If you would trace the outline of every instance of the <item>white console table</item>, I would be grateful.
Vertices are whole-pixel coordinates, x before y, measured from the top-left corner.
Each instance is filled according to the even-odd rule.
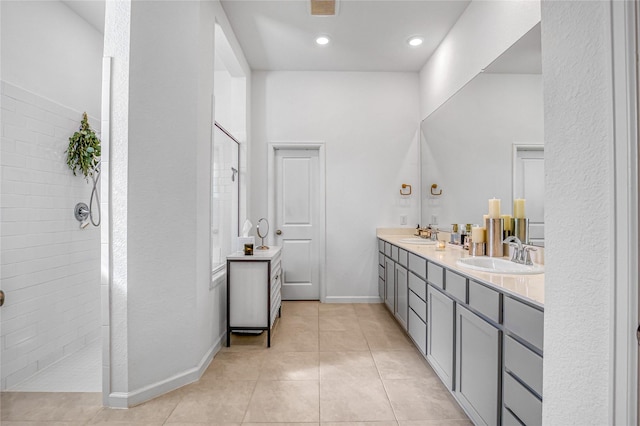
[[[271,247],[266,250],[254,250],[254,255],[245,255],[242,251],[227,256],[227,347],[229,347],[231,332],[235,330],[267,330],[267,347],[270,347],[271,335],[271,329],[277,316],[281,315],[281,247]]]

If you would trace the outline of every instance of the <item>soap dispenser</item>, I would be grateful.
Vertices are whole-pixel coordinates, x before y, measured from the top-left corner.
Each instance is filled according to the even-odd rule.
[[[452,224],[452,230],[450,238],[450,242],[453,244],[459,245],[460,243],[460,237],[458,224]]]

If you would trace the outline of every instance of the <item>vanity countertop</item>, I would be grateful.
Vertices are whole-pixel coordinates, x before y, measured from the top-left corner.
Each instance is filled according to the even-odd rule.
[[[445,251],[436,251],[435,245],[422,245],[401,243],[400,240],[412,235],[413,231],[407,232],[377,229],[377,237],[412,253],[473,279],[495,287],[504,292],[509,293],[524,299],[542,308],[544,304],[544,274],[526,275],[497,274],[478,271],[461,267],[456,264],[457,259],[469,257],[468,252],[460,247],[447,244]]]

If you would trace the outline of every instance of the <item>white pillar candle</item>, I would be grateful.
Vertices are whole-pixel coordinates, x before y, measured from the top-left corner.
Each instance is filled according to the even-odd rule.
[[[514,218],[522,219],[526,218],[525,211],[525,199],[515,199],[514,202],[514,208],[513,210]]]
[[[506,231],[510,231],[511,229],[511,215],[507,215],[501,215],[501,217],[503,220],[503,224],[504,228],[502,228]]]
[[[478,243],[485,242],[485,228],[481,227],[472,227],[472,242],[474,243]]]
[[[499,219],[500,217],[500,213],[501,201],[500,199],[492,198],[494,199],[489,199],[489,217],[492,219]]]

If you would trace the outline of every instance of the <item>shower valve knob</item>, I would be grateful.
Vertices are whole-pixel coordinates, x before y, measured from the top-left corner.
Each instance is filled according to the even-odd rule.
[[[276,235],[281,235],[282,233],[282,231],[280,230],[276,230]]]
[[[0,307],[4,305],[5,299],[5,294],[1,289],[0,291]]]

